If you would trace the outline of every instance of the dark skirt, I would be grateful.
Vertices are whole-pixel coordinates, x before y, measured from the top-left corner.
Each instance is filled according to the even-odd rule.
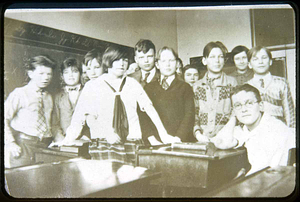
[[[91,155],[91,159],[98,160],[109,160],[123,163],[133,165],[135,165],[135,154],[138,146],[143,146],[144,144],[143,140],[141,139],[128,140],[123,144],[110,144],[104,139],[94,139],[90,145],[89,150],[89,154]]]

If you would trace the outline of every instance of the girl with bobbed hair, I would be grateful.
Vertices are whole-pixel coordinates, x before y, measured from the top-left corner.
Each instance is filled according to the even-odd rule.
[[[249,50],[247,47],[240,45],[235,47],[234,47],[231,52],[231,59],[235,65],[236,69],[231,73],[228,75],[234,77],[237,81],[239,86],[245,83],[251,79],[252,78],[253,78],[254,73],[252,69],[249,69],[248,64],[248,60],[247,55]]]
[[[211,42],[206,45],[203,50],[203,56],[202,63],[207,66],[207,71],[202,79],[198,80],[193,87],[195,95],[196,115],[195,119],[194,132],[195,137],[201,142],[208,142],[210,138],[214,137],[221,128],[228,122],[231,112],[231,104],[230,95],[232,88],[237,85],[236,79],[225,74],[222,70],[225,64],[227,49],[222,42],[216,41],[218,42]]]
[[[70,126],[67,130],[66,137],[63,141],[59,143],[61,145],[70,143],[80,136],[81,131],[85,121],[90,128],[91,134],[91,138],[94,143],[90,148],[90,153],[93,159],[97,159],[101,160],[106,159],[123,162],[131,164],[134,162],[135,151],[136,145],[143,145],[142,136],[137,110],[137,105],[139,105],[140,109],[148,114],[158,130],[163,143],[171,143],[177,141],[177,139],[169,135],[163,125],[151,101],[140,84],[134,78],[126,77],[125,73],[128,67],[128,54],[124,48],[116,46],[112,46],[107,48],[103,55],[102,61],[102,65],[106,73],[94,80],[87,82],[79,99]],[[161,144],[160,142],[149,140],[152,145]]]

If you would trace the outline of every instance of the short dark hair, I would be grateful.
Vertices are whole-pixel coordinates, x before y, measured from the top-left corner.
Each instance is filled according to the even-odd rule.
[[[166,50],[167,50],[171,51],[174,56],[177,62],[178,58],[178,54],[174,51],[175,50],[169,47],[165,46],[163,47],[158,51],[157,56],[156,58],[158,59],[156,60],[160,60],[161,53]]]
[[[182,71],[183,75],[184,75],[187,70],[190,69],[196,69],[198,72],[200,77],[200,68],[194,64],[190,64],[183,67],[183,73]]]
[[[247,84],[239,85],[233,88],[231,95],[231,100],[232,98],[232,96],[237,94],[238,93],[242,91],[248,92],[252,92],[254,93],[256,98],[258,102],[262,102],[261,101],[260,91],[255,87],[251,85],[246,83]]]
[[[29,63],[30,64],[26,65],[27,70],[31,70],[31,71],[35,70],[37,66],[43,66],[48,67],[52,69],[55,69],[56,65],[56,62],[48,56],[46,55],[38,55],[40,56],[36,56],[29,59]]]
[[[205,58],[209,56],[210,53],[213,48],[220,48],[224,56],[225,59],[227,52],[228,54],[228,51],[226,47],[222,42],[218,41],[214,42],[210,42],[204,47],[203,52],[203,57],[205,57]]]
[[[269,49],[263,46],[256,46],[254,47],[248,51],[247,55],[249,63],[251,59],[251,58],[257,54],[260,50],[264,49],[267,53],[271,61],[272,59],[272,55]]]
[[[181,57],[180,59],[178,56],[177,61],[179,64],[182,69],[183,67],[183,63],[181,59]]]
[[[231,59],[234,63],[234,57],[237,53],[238,54],[242,52],[245,52],[246,54],[246,56],[249,50],[247,47],[240,45],[235,47],[234,47],[231,52]]]
[[[156,52],[155,46],[152,41],[145,39],[140,39],[135,46],[134,51],[141,52],[141,50],[144,54],[146,53],[151,49],[155,50],[154,51],[154,56]]]
[[[77,68],[81,75],[82,73],[82,67],[75,58],[68,58],[64,60],[60,68],[61,68],[61,73],[63,73],[64,69],[71,67],[73,67]]]
[[[94,59],[96,59],[99,64],[101,65],[102,61],[102,58],[104,50],[102,48],[98,47],[96,48],[95,48],[86,53],[86,55],[84,57],[84,65],[87,66],[88,62]]]
[[[109,46],[105,51],[103,55],[102,62],[102,66],[107,73],[107,69],[112,67],[112,63],[117,60],[124,58],[128,59],[129,58],[128,51],[124,48],[117,46],[116,46],[112,45],[114,46]]]

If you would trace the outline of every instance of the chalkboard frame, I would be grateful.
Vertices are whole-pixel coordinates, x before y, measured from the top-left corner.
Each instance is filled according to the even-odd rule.
[[[94,48],[98,48],[104,51],[108,47],[112,45],[120,47],[124,50],[128,50],[129,58],[129,64],[134,61],[134,48],[127,46],[111,42],[101,40],[89,37],[44,26],[26,22],[9,18],[4,18],[4,55],[3,59],[4,69],[4,80],[3,84],[4,88],[4,101],[15,88],[23,86],[29,81],[25,67],[28,63],[30,57],[37,56],[38,54],[50,56],[55,61],[57,65],[53,72],[53,76],[51,84],[46,88],[50,93],[54,95],[60,90],[63,85],[60,76],[60,71],[59,67],[64,59],[71,57],[77,59],[80,63],[83,59],[85,54]]]
[[[46,48],[64,51],[84,55],[89,51],[94,48],[99,48],[104,50],[108,47],[112,45],[119,46],[128,50],[130,56],[129,60],[133,58],[134,51],[133,47],[131,47],[115,43],[93,38],[69,32],[45,26],[26,22],[5,17],[4,22],[4,41],[22,44],[27,45],[38,46],[36,47],[42,46]]]

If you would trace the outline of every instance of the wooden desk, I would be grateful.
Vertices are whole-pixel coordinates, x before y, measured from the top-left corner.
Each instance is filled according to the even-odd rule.
[[[79,156],[79,155],[75,153],[65,152],[59,151],[59,148],[54,149],[50,148],[46,148],[42,149],[42,147],[40,150],[39,148],[35,154],[35,161],[37,164],[46,163],[56,162],[63,161],[75,158],[83,158],[90,159],[90,156]]]
[[[7,170],[5,172],[5,176],[10,195],[17,198],[58,198],[73,197],[77,198],[86,197],[145,197],[149,196],[151,190],[148,189],[149,180],[160,177],[160,173],[151,171],[144,168],[121,164],[116,162],[94,160],[72,159],[71,160],[53,163],[29,166]]]
[[[258,172],[243,178],[221,187],[220,188],[209,193],[205,194],[205,197],[284,197],[289,196],[293,192],[295,188],[296,178],[296,168],[292,166],[280,167],[273,168],[269,167]]]
[[[145,148],[139,149],[137,152],[137,165],[140,166],[157,171],[162,172],[162,178],[151,182],[151,184],[165,186],[169,186],[191,188],[213,188],[232,180],[237,174],[241,168],[245,167],[247,160],[247,153],[245,149],[215,150],[211,151],[189,150],[173,149],[170,147],[162,147],[157,149]]]

